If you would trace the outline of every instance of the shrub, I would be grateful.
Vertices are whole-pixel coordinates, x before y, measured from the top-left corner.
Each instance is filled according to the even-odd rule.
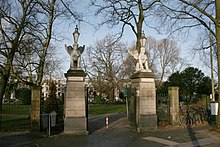
[[[56,95],[56,84],[52,81],[51,80],[49,87],[49,95],[44,104],[44,112],[49,113],[53,112],[54,111],[58,113],[59,111],[59,104],[58,100],[59,101]]]
[[[15,97],[23,102],[23,104],[28,105],[32,104],[31,103],[31,90],[27,88],[19,88],[21,89],[17,89],[15,93]]]

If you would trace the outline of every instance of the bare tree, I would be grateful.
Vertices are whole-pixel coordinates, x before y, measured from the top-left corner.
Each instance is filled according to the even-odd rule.
[[[180,56],[179,58],[180,54],[179,56],[180,49],[177,45],[177,43],[175,41],[166,39],[161,39],[163,40],[160,40],[157,48],[158,54],[158,61],[160,66],[160,70],[159,74],[160,72],[159,86],[163,80],[164,77],[166,73],[166,71],[169,66],[172,63],[179,60]]]
[[[148,36],[147,39],[147,43],[146,50],[148,58],[148,64],[150,69],[155,73],[159,72],[158,71],[157,66],[157,64],[159,64],[157,60],[159,55],[158,48],[158,39],[157,41],[154,37]]]
[[[171,71],[170,72],[171,74],[169,75],[171,75],[176,72],[180,72],[189,67],[190,67],[190,65],[187,61],[186,59],[180,57],[178,58],[176,59],[178,60],[173,60],[169,65],[169,67]]]
[[[1,34],[0,41],[0,83],[0,105],[2,111],[2,100],[4,95],[5,89],[9,79],[15,54],[18,51],[19,45],[22,39],[23,39],[27,32],[26,33],[25,27],[29,26],[31,24],[29,16],[32,14],[33,8],[34,8],[36,3],[32,0],[24,1],[22,0],[14,2],[15,1],[7,1],[1,0],[0,3],[0,30]]]
[[[61,71],[63,62],[64,62],[64,59],[60,57],[60,55],[58,51],[59,47],[58,49],[56,46],[50,46],[50,48],[49,48],[45,63],[44,70],[44,75],[51,77],[49,78],[54,77],[63,77],[63,72]]]
[[[58,17],[62,16],[66,16],[66,9],[62,6],[60,1],[52,0],[47,1],[29,0],[7,1],[1,0],[0,14],[1,18],[0,23],[0,30],[1,34],[0,43],[0,67],[1,65],[0,71],[1,75],[0,82],[1,86],[0,91],[1,104],[5,89],[5,88],[11,73],[13,65],[14,64],[16,65],[14,69],[14,75],[21,81],[31,86],[32,90],[40,92],[40,86],[44,75],[44,71],[46,64],[46,60],[50,46],[51,40],[54,36],[53,31],[54,22]],[[28,79],[21,76],[16,76],[16,72],[22,72],[25,71],[25,74],[31,76]],[[40,100],[40,93],[36,99],[32,101],[32,107],[35,107]],[[37,122],[39,125],[39,120],[40,112],[37,112]],[[18,57],[24,57],[22,58],[18,58],[14,62],[15,56]],[[33,108],[33,110],[39,110]]]
[[[38,69],[39,63],[39,59],[41,54],[40,52],[39,45],[36,47],[33,46],[39,43],[35,42],[34,44],[34,41],[37,41],[30,38],[29,38],[24,41],[23,42],[21,46],[22,46],[16,54],[15,57],[13,64],[12,75],[18,79],[22,82],[26,84],[31,86],[36,85],[37,67]],[[58,71],[59,73],[61,68],[61,64],[63,61],[57,54],[57,48],[54,46],[50,45],[48,48],[48,49],[45,60],[44,69],[44,76],[49,76],[50,78],[56,74],[58,77]],[[27,78],[28,76],[28,80]]]
[[[96,42],[95,46],[92,46],[87,49],[89,62],[88,66],[90,66],[89,70],[87,70],[87,73],[89,73],[90,77],[97,79],[98,81],[102,80],[103,82],[107,83],[105,91],[108,92],[109,99],[112,103],[114,99],[114,91],[115,85],[120,77],[120,71],[123,65],[124,54],[126,50],[126,45],[120,42],[114,42],[114,38],[110,36],[106,36],[105,38],[101,40]],[[105,83],[100,83],[100,88],[104,88],[101,86]],[[99,91],[104,91],[102,90],[101,90]]]
[[[196,56],[204,65],[204,66],[209,68],[210,69],[211,69],[210,58],[210,41],[211,37],[212,39],[214,38],[210,36],[210,32],[207,30],[201,30],[201,32],[199,32],[197,39],[196,37],[197,42],[196,43],[193,47],[193,51],[192,49],[191,53],[195,59]],[[218,76],[217,69],[218,69],[217,66],[217,49],[216,44],[212,44],[212,52],[213,66],[214,66],[213,70],[215,74],[215,78],[216,77]]]
[[[220,53],[220,1],[218,0],[183,0],[169,1],[163,0],[165,1],[161,1],[162,7],[160,14],[162,19],[163,18],[162,22],[167,23],[168,21],[171,22],[169,26],[172,30],[176,30],[177,31],[181,30],[186,29],[189,31],[193,28],[198,27],[196,28],[207,29],[214,37],[214,42],[216,45],[218,59],[217,64],[218,62],[218,77],[220,77],[220,57],[219,59]],[[218,115],[217,124],[220,125],[220,118]],[[218,86],[218,91],[220,94],[220,86]],[[220,84],[220,78],[218,78],[218,84]],[[220,98],[219,100],[219,106],[220,104]],[[208,24],[210,23],[211,25]],[[219,112],[220,114],[220,109]]]
[[[102,15],[103,17],[103,21],[99,24],[101,25],[108,24],[109,28],[117,26],[115,25],[120,25],[121,27],[119,38],[121,37],[123,33],[126,26],[130,27],[133,33],[135,34],[136,38],[136,51],[137,49],[139,53],[140,51],[140,42],[142,31],[142,27],[144,23],[147,24],[147,20],[144,20],[149,17],[149,11],[156,5],[154,4],[160,1],[158,0],[150,0],[146,1],[140,0],[122,0],[124,1],[118,0],[104,0],[100,1],[92,0],[91,5],[96,7],[97,8],[96,15]]]
[[[121,72],[122,76],[123,74],[122,79],[129,79],[135,71],[136,60],[129,54],[128,54],[126,59],[125,59],[123,64],[124,64],[122,68]]]

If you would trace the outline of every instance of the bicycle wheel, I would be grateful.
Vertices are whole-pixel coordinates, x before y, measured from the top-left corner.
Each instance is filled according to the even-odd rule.
[[[186,123],[187,125],[186,121],[187,122],[186,116],[180,116],[180,125],[184,127],[186,127]]]
[[[191,125],[192,123],[192,121],[190,117],[186,116],[181,116],[180,119],[180,125],[186,127]]]

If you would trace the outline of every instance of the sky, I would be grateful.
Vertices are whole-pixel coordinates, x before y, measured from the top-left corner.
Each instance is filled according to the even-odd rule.
[[[64,38],[60,41],[56,41],[55,44],[58,46],[59,50],[59,55],[63,57],[65,60],[62,67],[62,72],[65,73],[69,68],[69,56],[66,51],[65,48],[65,44],[68,45],[73,45],[73,35],[72,35],[75,29],[76,25],[78,25],[79,30],[80,34],[78,43],[80,46],[84,44],[87,48],[88,47],[92,45],[97,41],[104,38],[106,35],[111,34],[118,31],[120,29],[118,28],[110,29],[105,26],[101,27],[99,30],[95,30],[95,28],[90,24],[95,24],[99,22],[100,18],[96,17],[93,15],[94,11],[94,9],[92,9],[88,8],[87,3],[88,5],[89,0],[76,0],[75,2],[76,8],[75,6],[76,11],[82,14],[83,14],[83,19],[87,22],[75,22],[72,20],[67,21],[60,23],[58,20],[57,24],[58,24],[55,29],[57,34],[59,34]],[[203,71],[204,74],[208,76],[210,75],[210,69],[206,68],[203,64],[199,59],[198,55],[196,56],[192,56],[191,52],[193,51],[191,49],[192,47],[196,41],[197,37],[197,33],[196,32],[192,32],[187,38],[188,39],[180,39],[176,40],[178,44],[181,49],[181,57],[185,59],[188,63],[197,68]],[[126,27],[125,32],[123,36],[121,41],[130,44],[135,41],[135,36],[134,34],[129,27]],[[144,27],[143,29],[145,33],[146,36],[151,36],[157,39],[158,40],[164,38],[166,38],[166,35],[162,35],[157,33],[155,30],[148,28]]]

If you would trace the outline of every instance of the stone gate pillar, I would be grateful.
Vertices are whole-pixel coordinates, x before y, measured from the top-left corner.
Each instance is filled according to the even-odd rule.
[[[154,74],[151,72],[136,72],[136,73],[132,75],[131,79],[132,87],[133,88],[137,89],[136,108],[136,119],[137,131],[140,132],[147,130],[151,128],[156,128],[157,126],[156,104],[156,94],[155,83]]]
[[[31,96],[31,130],[34,131],[40,131],[40,105],[41,91],[41,87],[39,86],[34,86],[32,87]]]
[[[169,87],[168,90],[169,97],[170,107],[170,120],[172,125],[180,124],[179,123],[179,87]]]
[[[79,46],[78,43],[78,39],[80,34],[78,31],[77,25],[73,34],[74,42],[73,46],[69,46],[65,45],[66,50],[67,52],[70,56],[70,68],[65,75],[67,79],[66,87],[66,91],[64,101],[64,117],[65,115],[64,122],[64,133],[79,134],[87,134],[87,122],[86,111],[85,84],[85,79],[86,73],[82,70],[80,66],[81,64],[81,55],[85,49],[85,45],[83,46]]]
[[[67,79],[66,92],[64,100],[64,117],[65,115],[64,122],[64,133],[75,134],[87,134],[87,124],[86,111],[85,106],[86,108],[85,97],[85,77],[86,75],[84,71],[82,70],[72,70],[70,69],[65,75],[65,76]]]

